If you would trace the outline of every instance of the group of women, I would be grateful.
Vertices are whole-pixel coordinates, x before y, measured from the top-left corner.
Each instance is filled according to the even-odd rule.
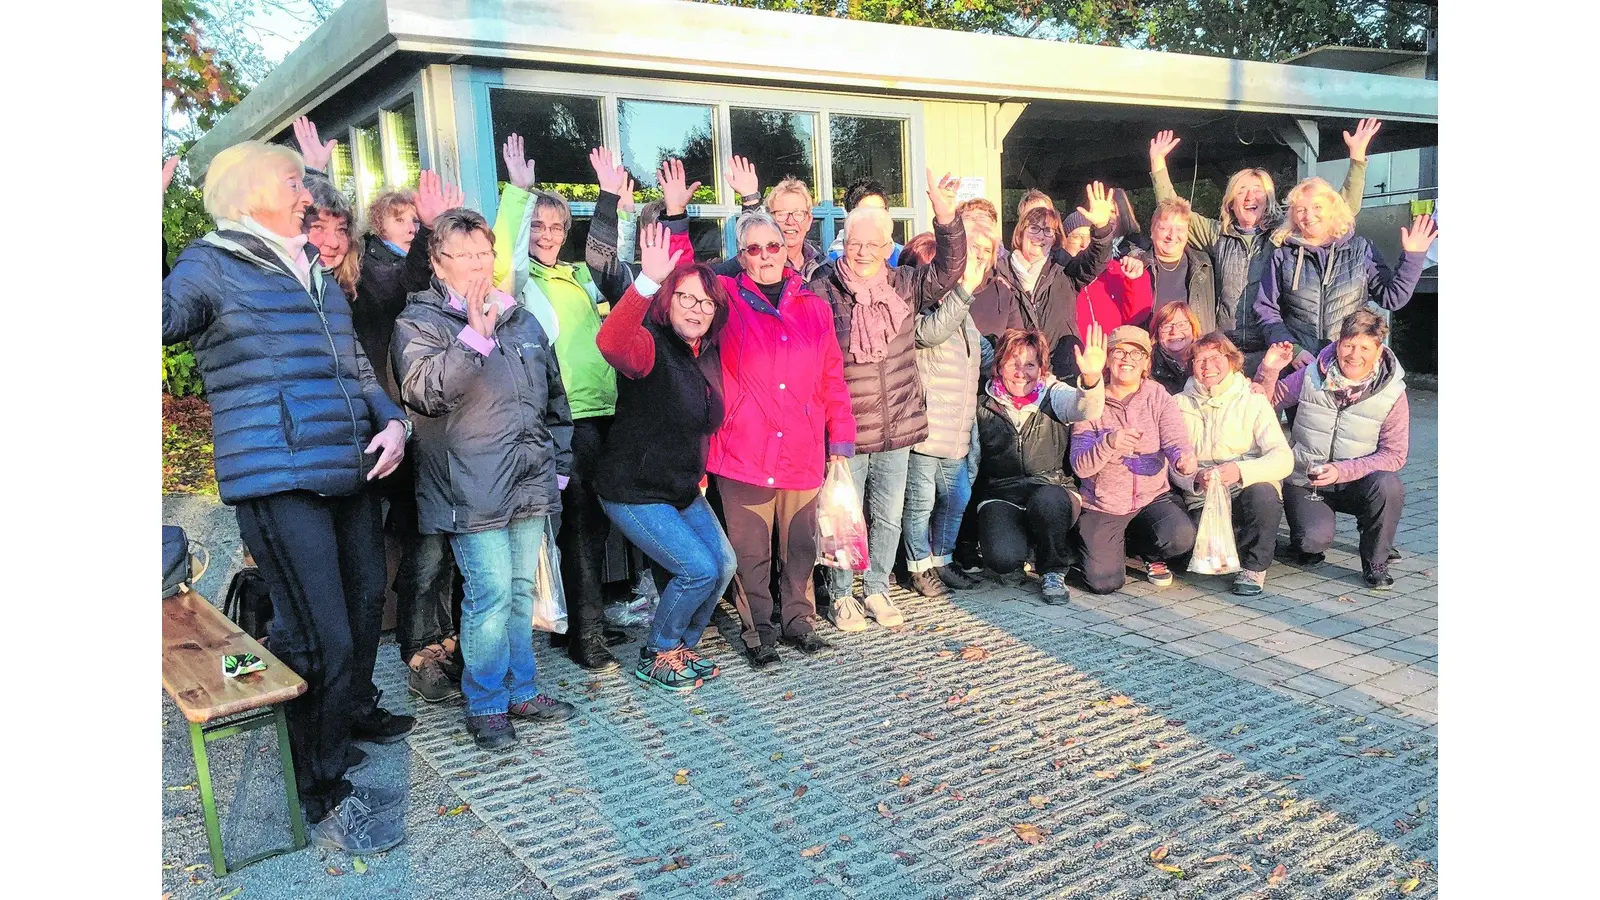
[[[184,251],[165,282],[164,341],[190,340],[212,401],[219,486],[274,593],[273,647],[311,686],[289,714],[302,798],[321,844],[368,852],[400,841],[395,795],[349,784],[350,740],[398,740],[412,720],[377,710],[371,675],[384,580],[379,496],[388,498],[402,544],[400,642],[422,699],[465,695],[467,732],[486,750],[515,743],[513,719],[537,727],[575,712],[539,689],[531,638],[534,596],[557,578],[541,562],[557,557],[572,628],[567,652],[591,671],[617,667],[600,634],[600,562],[612,527],[652,560],[666,582],[634,676],[666,690],[693,690],[722,670],[696,650],[718,600],[732,584],[746,658],[756,670],[780,665],[779,642],[810,655],[831,648],[815,629],[818,496],[829,464],[847,467],[871,527],[860,595],[849,569],[826,568],[828,615],[841,632],[903,623],[889,591],[901,555],[910,585],[929,597],[976,586],[975,563],[1012,580],[1031,559],[1046,601],[1065,600],[1070,568],[1097,594],[1118,590],[1131,564],[1159,587],[1191,547],[1207,486],[1229,489],[1242,563],[1235,593],[1260,593],[1286,510],[1296,559],[1314,563],[1331,543],[1335,511],[1357,516],[1366,581],[1381,589],[1400,511],[1408,419],[1403,372],[1369,303],[1393,310],[1408,301],[1435,231],[1424,216],[1402,232],[1403,259],[1394,271],[1352,228],[1352,205],[1318,178],[1300,183],[1280,209],[1269,174],[1249,169],[1230,179],[1220,223],[1199,216],[1172,193],[1162,162],[1176,141],[1166,132],[1150,145],[1159,204],[1146,239],[1124,194],[1095,183],[1065,221],[1042,193],[1025,197],[1009,242],[999,239],[997,209],[982,198],[956,204],[956,179],[926,173],[934,230],[897,247],[881,187],[858,185],[836,257],[807,243],[813,199],[805,183],[787,177],[762,197],[753,165],[733,157],[727,179],[745,208],[731,226],[737,252],[723,262],[694,261],[686,211],[694,190],[675,159],[660,167],[661,203],[636,211],[629,174],[601,147],[590,156],[601,191],[581,264],[562,260],[572,212],[561,195],[537,188],[519,136],[504,145],[507,176],[492,225],[433,173],[373,205],[364,252],[355,253],[349,204],[314,174],[333,151],[305,121],[295,128],[304,154],[252,141],[220,153],[207,174],[204,200],[218,228]],[[1354,196],[1374,122],[1350,134]],[[452,559],[461,579],[459,612],[442,603]],[[1296,410],[1287,440],[1278,412]]]

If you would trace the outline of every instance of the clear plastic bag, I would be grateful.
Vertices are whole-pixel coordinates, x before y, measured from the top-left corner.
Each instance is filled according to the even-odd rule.
[[[867,526],[848,462],[831,460],[817,502],[818,556],[820,564],[864,573],[869,567]]]
[[[568,619],[560,566],[560,557],[554,536],[558,523],[554,517],[547,517],[541,540],[538,565],[535,581],[535,590],[533,614],[533,629],[561,634],[568,633]]]
[[[1231,519],[1231,494],[1220,478],[1214,478],[1207,489],[1205,501],[1198,527],[1194,549],[1188,568],[1192,573],[1213,575],[1231,574],[1240,570],[1240,564]]]

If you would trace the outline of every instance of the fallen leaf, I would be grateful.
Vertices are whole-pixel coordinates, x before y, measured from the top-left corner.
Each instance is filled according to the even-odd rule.
[[[848,834],[840,834],[837,840],[842,843],[851,843],[853,840],[852,836]]]
[[[205,867],[206,863],[199,863],[184,867],[184,872],[193,872]]]
[[[877,807],[877,810],[882,817],[891,819],[895,816],[888,807],[886,803],[880,802]]]
[[[804,796],[808,789],[807,785],[803,784],[796,788],[793,794],[793,799],[799,799]]]
[[[353,858],[353,862],[352,866],[355,873],[359,875],[365,874],[368,868],[367,865],[361,857],[358,856]]]
[[[1280,801],[1280,809],[1286,811],[1293,807],[1295,800],[1292,798],[1285,798]]]
[[[1305,779],[1305,776],[1300,774],[1288,774],[1281,776],[1284,780],[1295,781],[1301,781]]]
[[[1123,695],[1115,695],[1110,698],[1111,705],[1115,707],[1125,707],[1131,705],[1132,703],[1131,699]]]
[[[746,876],[742,873],[728,875],[715,880],[710,884],[715,887],[727,886],[738,883]]]
[[[805,858],[809,858],[814,857],[823,852],[826,848],[827,844],[818,844],[806,848],[800,851],[800,855]]]
[[[1238,867],[1243,871],[1253,873],[1253,867],[1248,863],[1237,863]]]
[[[1353,736],[1340,736],[1338,739],[1339,742],[1345,744],[1353,744],[1357,742],[1357,738]]]
[[[176,784],[166,789],[170,791],[190,791],[194,790],[194,785],[190,784]]]
[[[907,773],[900,775],[895,784],[900,787],[907,787],[911,782],[911,776]]]
[[[1057,758],[1052,761],[1052,767],[1057,770],[1064,768],[1066,764],[1066,759]]]
[[[898,861],[906,865],[913,865],[916,861],[916,857],[909,853],[897,850],[890,853]]]
[[[1202,862],[1208,864],[1231,860],[1231,855],[1225,854],[1205,858]]]
[[[686,868],[691,865],[691,859],[686,855],[673,856],[671,861],[661,867],[658,872],[667,872],[674,871]]]
[[[1142,772],[1147,770],[1154,765],[1154,758],[1148,757],[1139,762],[1131,764],[1130,767],[1137,771]]]
[[[928,792],[930,795],[942,792],[948,788],[948,782],[944,782],[940,782]]]
[[[1237,735],[1241,734],[1246,730],[1248,726],[1241,723],[1230,730],[1230,735]]]
[[[674,782],[679,785],[687,785],[690,770],[685,769],[676,771],[674,777]]]
[[[1031,795],[1027,798],[1029,805],[1036,809],[1044,809],[1049,802],[1048,798],[1042,795]]]
[[[1408,822],[1403,819],[1397,818],[1394,822],[1395,827],[1402,835],[1414,829],[1414,825]]]
[[[964,793],[959,790],[953,789],[950,794],[950,797],[954,800],[959,801],[963,801],[965,797]]]
[[[447,816],[457,816],[468,810],[471,807],[466,802],[455,807],[449,809],[446,813]]]
[[[1267,882],[1269,886],[1274,886],[1281,882],[1288,874],[1286,866],[1280,862],[1272,871],[1267,878]]]
[[[787,691],[782,695],[782,700],[787,701],[792,701],[795,695],[793,691]]]
[[[694,708],[690,710],[690,715],[704,715],[706,711],[702,708]]]
[[[775,752],[769,757],[770,761],[781,761],[784,757],[783,752]]]
[[[661,856],[652,856],[648,857],[635,858],[628,860],[628,865],[643,865],[658,862],[661,860]]]
[[[1186,876],[1184,872],[1180,867],[1174,865],[1163,863],[1158,863],[1154,866],[1159,870],[1171,874],[1177,878],[1182,879]]]
[[[1212,796],[1204,796],[1200,798],[1202,803],[1214,809],[1219,809],[1227,803],[1224,798]]]
[[[1348,596],[1341,596],[1337,598],[1339,602],[1354,604],[1356,601]]]
[[[1093,846],[1093,850],[1098,850],[1102,849],[1107,845],[1107,841],[1103,839],[1097,841]]]
[[[1424,800],[1420,800],[1416,806],[1416,814],[1420,816],[1428,813],[1430,807],[1428,801]]]
[[[993,744],[988,747],[987,752],[993,753],[999,750],[1001,746],[1000,744]]]
[[[722,821],[715,821],[710,823],[710,827],[715,828],[722,828],[726,826],[726,823]]]
[[[936,740],[937,734],[929,729],[928,731],[917,731],[915,732],[918,736],[928,740]]]
[[[1004,838],[997,836],[992,836],[979,839],[975,841],[975,845],[981,846],[996,843],[1002,840]]]
[[[1099,778],[1108,780],[1115,779],[1118,773],[1112,770],[1094,770],[1093,774]]]
[[[974,662],[986,660],[990,658],[990,652],[982,647],[971,645],[962,649],[958,657],[964,661]]]
[[[1395,883],[1401,894],[1408,894],[1415,890],[1420,884],[1420,879],[1416,877],[1411,877],[1402,881],[1398,880]]]
[[[1018,823],[1010,826],[1016,834],[1024,843],[1035,845],[1044,841],[1044,834],[1035,826],[1029,823]]]
[[[1077,743],[1078,738],[1072,737],[1066,737],[1062,742],[1062,747],[1069,747]]]
[[[1361,751],[1361,756],[1371,758],[1393,758],[1395,754],[1391,751],[1384,748],[1376,747],[1370,747]]]
[[[332,866],[326,868],[327,874],[331,876],[340,876],[344,875],[343,870],[336,867],[330,867]]]
[[[1164,845],[1157,848],[1150,853],[1150,859],[1154,862],[1158,862],[1166,858],[1169,852],[1169,848]]]

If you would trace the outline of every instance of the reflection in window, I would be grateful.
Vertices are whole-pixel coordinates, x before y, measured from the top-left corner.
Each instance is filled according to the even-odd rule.
[[[763,184],[769,187],[789,175],[803,179],[814,193],[818,182],[815,161],[815,114],[775,110],[729,108],[731,153],[748,158],[754,166]]]
[[[385,112],[389,142],[385,146],[385,170],[388,185],[409,189],[416,189],[420,171],[417,126],[414,104],[409,102],[394,110]]]
[[[353,164],[352,153],[347,141],[340,140],[335,145],[333,155],[330,161],[328,176],[335,189],[342,193],[351,203],[353,207],[358,205],[359,198]]]
[[[838,115],[832,115],[828,118],[831,149],[831,167],[834,203],[842,206],[848,186],[858,178],[871,177],[884,184],[888,192],[890,207],[909,207],[905,166],[906,144],[906,124],[904,120]]]
[[[355,173],[357,196],[362,214],[383,189],[385,178],[380,144],[376,122],[363,127],[353,128],[354,144],[353,154],[357,164]]]
[[[635,201],[640,204],[662,197],[655,173],[666,158],[678,158],[683,161],[687,183],[701,182],[693,198],[694,203],[716,203],[716,154],[712,125],[712,108],[708,106],[635,100],[618,100],[618,113],[622,162],[637,187]]]
[[[501,152],[505,141],[512,132],[523,136],[526,156],[535,160],[535,176],[540,187],[560,193],[570,201],[596,201],[600,194],[589,159],[590,150],[604,143],[601,106],[599,98],[535,93],[506,89],[490,89],[489,98],[497,181],[504,182],[509,178]],[[578,240],[579,253],[581,258],[582,240]],[[570,248],[575,236],[567,240]],[[582,232],[588,233],[586,221]]]

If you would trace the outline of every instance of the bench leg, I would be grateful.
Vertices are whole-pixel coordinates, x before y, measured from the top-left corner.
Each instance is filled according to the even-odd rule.
[[[298,797],[297,782],[292,760],[292,755],[284,705],[274,707],[276,730],[283,776],[285,784],[288,810],[292,831],[292,839],[291,850],[298,850],[305,847],[307,842],[303,812]]]
[[[200,723],[190,723],[190,733],[210,853],[214,870],[219,877],[227,874],[227,870],[208,761],[206,735]]]

